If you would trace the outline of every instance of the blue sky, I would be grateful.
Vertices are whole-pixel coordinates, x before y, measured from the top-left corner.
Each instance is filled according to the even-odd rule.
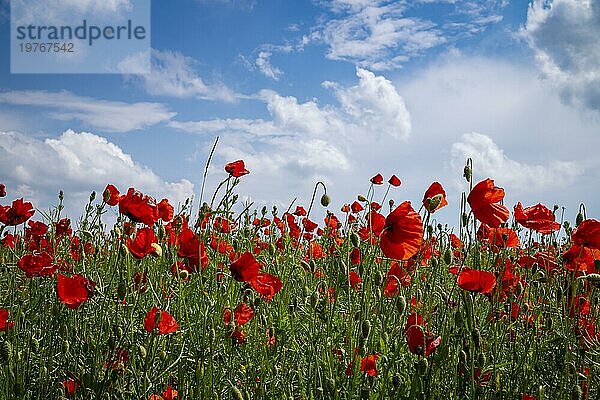
[[[296,1],[218,0],[152,1],[152,73],[144,75],[108,74],[10,74],[9,3],[3,0],[0,7],[0,105],[0,181],[6,183],[10,198],[26,197],[43,210],[55,203],[57,191],[63,189],[70,217],[78,217],[91,190],[101,191],[108,182],[125,191],[131,185],[159,198],[167,197],[176,203],[199,193],[204,165],[215,137],[220,137],[207,184],[209,195],[224,176],[223,165],[241,157],[252,174],[243,177],[238,191],[241,199],[285,208],[294,197],[306,206],[316,180],[324,181],[333,200],[332,211],[368,190],[369,178],[379,172],[387,179],[395,173],[404,183],[389,194],[397,201],[410,200],[418,204],[430,183],[437,180],[447,189],[450,204],[439,219],[457,226],[460,194],[468,186],[461,178],[465,158],[473,157],[476,180],[492,177],[507,192],[506,205],[558,204],[567,208],[567,217],[573,219],[580,201],[586,203],[589,216],[598,216],[600,76],[600,3],[593,1],[424,0],[400,1],[368,0],[300,0]],[[129,0],[89,0],[76,2],[85,11],[102,6],[107,14],[128,6]],[[48,2],[66,8],[72,0]],[[386,188],[379,188],[374,200],[380,200]]]

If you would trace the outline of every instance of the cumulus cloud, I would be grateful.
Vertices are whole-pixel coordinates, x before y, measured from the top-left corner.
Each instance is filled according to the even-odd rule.
[[[90,133],[67,130],[61,136],[42,140],[22,133],[0,131],[0,168],[4,171],[13,171],[4,178],[11,196],[24,196],[35,201],[37,207],[46,207],[55,202],[57,190],[63,190],[70,210],[76,213],[72,218],[78,217],[83,210],[83,205],[92,190],[100,194],[108,182],[114,184],[122,191],[126,191],[128,187],[134,187],[158,198],[166,197],[175,204],[182,202],[193,194],[194,186],[190,181],[183,179],[178,182],[166,182],[149,168],[140,164],[115,144],[100,136]]]
[[[257,58],[256,57],[255,63],[260,72],[267,77],[274,80],[278,81],[283,73],[279,68],[273,66],[270,62],[270,58],[273,53],[266,51],[260,51]]]
[[[52,92],[40,90],[24,90],[20,91],[0,92],[0,103],[16,105],[43,107],[53,110],[46,114],[51,118],[64,121],[78,120],[88,127],[111,132],[126,132],[140,129],[169,120],[177,114],[169,111],[163,104],[147,102],[129,103],[114,101],[100,100],[76,95],[68,91]]]
[[[107,21],[113,21],[132,11],[135,5],[129,0],[47,0],[42,2],[35,0],[20,0],[18,3],[18,15],[14,16],[16,23],[20,25],[34,22],[35,21],[44,21],[56,24],[64,23],[66,19],[73,20],[81,19],[85,16],[93,15],[96,20]]]
[[[165,96],[181,98],[194,98],[206,100],[210,100],[230,102],[234,102],[240,96],[225,85],[218,82],[210,84],[206,83],[198,74],[195,69],[196,61],[192,58],[184,55],[179,52],[166,50],[162,51],[153,49],[151,60],[151,73],[140,75],[126,75],[126,79],[132,81],[141,83],[146,92],[155,96]]]
[[[600,3],[590,0],[558,0],[548,1],[536,0],[530,4],[527,15],[527,20],[522,33],[535,53],[538,62],[542,73],[549,83],[557,87],[566,102],[577,105],[581,105],[600,112],[600,43],[598,39],[600,35]]]
[[[479,175],[487,175],[520,191],[563,187],[572,183],[583,174],[582,167],[575,162],[554,160],[545,165],[534,165],[514,160],[508,157],[505,153],[489,136],[478,133],[469,133],[463,135],[460,142],[453,143],[451,150],[453,164],[456,170],[463,164],[467,158],[471,158]]]

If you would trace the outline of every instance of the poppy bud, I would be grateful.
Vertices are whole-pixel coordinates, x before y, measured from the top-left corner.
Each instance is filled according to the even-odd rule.
[[[428,235],[431,236],[433,235],[433,230],[434,230],[432,225],[428,225],[427,228]]]
[[[121,254],[124,256],[127,256],[129,254],[129,250],[126,244],[124,243],[122,243],[120,247]]]
[[[127,288],[124,282],[120,282],[118,285],[117,290],[118,299],[121,301],[125,300],[126,294],[127,292]]]
[[[301,260],[300,263],[305,272],[310,272],[310,264],[304,260]]]
[[[94,201],[96,197],[96,192],[94,191],[92,191],[90,195],[89,200],[90,203]]]
[[[60,190],[58,196],[59,200],[62,202],[64,198],[64,194],[62,190]]]
[[[576,217],[576,227],[577,227],[583,222],[584,218],[582,213],[580,212],[579,212]]]
[[[352,244],[355,248],[358,248],[360,244],[360,240],[359,236],[356,232],[352,231],[352,232],[350,235],[350,240]]]
[[[478,359],[478,363],[481,369],[482,368],[485,366],[486,362],[486,357],[484,353],[482,353],[484,352],[480,353]]]
[[[482,339],[481,336],[481,334],[478,328],[474,328],[472,332],[472,337],[475,348],[480,348]]]
[[[115,235],[118,237],[120,237],[122,234],[122,232],[120,228],[119,227],[115,227],[114,230]]]
[[[64,339],[62,345],[62,349],[63,353],[68,353],[70,348],[70,344],[68,340]]]
[[[468,224],[468,214],[466,213],[462,213],[461,217],[462,221],[462,225],[465,226]]]
[[[428,211],[431,212],[435,211],[440,204],[443,198],[442,194],[438,194],[434,196],[425,200],[425,206]]]
[[[369,399],[370,395],[370,388],[367,386],[363,386],[360,391],[361,400],[362,399]]]
[[[600,283],[600,274],[596,273],[592,273],[587,275],[586,274],[585,279],[588,281],[593,284],[597,284]],[[597,260],[596,259],[594,263],[596,267],[596,261],[599,261]]]
[[[392,378],[392,383],[395,388],[399,388],[402,383],[402,378],[400,374],[399,373],[395,373]]]
[[[13,352],[13,348],[11,343],[7,339],[0,344],[0,356],[4,362],[8,363],[10,360],[12,356]]]
[[[388,203],[389,203],[390,210],[394,205],[395,203],[393,199],[390,199]]]
[[[571,400],[578,400],[582,399],[583,394],[580,386],[578,383],[574,383],[572,388],[571,391]]]
[[[370,333],[371,329],[371,324],[369,320],[364,320],[362,323],[361,329],[362,333],[362,337],[365,339],[367,339]]]
[[[472,170],[469,164],[466,164],[463,170],[463,176],[466,180],[467,182],[471,182],[472,176]]]
[[[163,256],[162,255],[162,250],[161,246],[157,243],[152,243],[151,246],[154,250],[155,255],[159,257]]]
[[[397,297],[397,301],[396,306],[397,304],[397,310],[400,315],[403,315],[406,309],[407,304],[406,299],[404,296],[401,295]]]
[[[30,345],[31,351],[33,354],[37,354],[39,352],[40,346],[39,341],[35,338],[32,337],[31,340]]]
[[[360,193],[357,197],[358,201],[362,202],[366,202],[368,201],[366,197],[361,194]]]
[[[276,246],[272,243],[270,243],[268,249],[270,255],[274,255],[275,254],[277,249],[276,250]]]
[[[446,265],[450,265],[452,262],[453,256],[451,250],[448,248],[447,248],[444,254],[444,263],[445,261]]]
[[[336,390],[335,385],[335,381],[333,378],[329,377],[330,378],[327,378],[325,382],[328,393],[332,394],[335,393]]]
[[[167,356],[167,354],[165,350],[160,350],[158,354],[159,359],[163,361],[166,360]]]
[[[468,362],[467,355],[465,351],[463,350],[461,350],[459,354],[459,364],[464,368],[467,366]]]
[[[323,194],[320,201],[322,206],[325,207],[327,207],[330,203],[330,198],[327,194]]]
[[[310,271],[313,273],[317,270],[316,263],[313,258],[309,262],[310,267]]]
[[[185,269],[183,269],[179,271],[179,275],[180,279],[185,281],[186,280],[189,278],[189,272]]]
[[[233,386],[232,389],[233,398],[236,400],[244,400],[244,397],[240,389],[235,386]]]
[[[427,358],[421,358],[417,364],[416,367],[418,375],[425,376],[428,366],[428,362]]]

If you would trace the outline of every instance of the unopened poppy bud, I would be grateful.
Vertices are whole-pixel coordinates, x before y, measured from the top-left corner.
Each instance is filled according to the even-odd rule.
[[[333,378],[329,377],[330,378],[327,378],[325,382],[328,393],[332,394],[335,393],[336,389],[335,385],[335,381]]]
[[[310,267],[310,271],[313,273],[317,270],[316,263],[314,260],[315,259],[311,259],[309,263]]]
[[[96,192],[94,191],[92,191],[90,195],[89,200],[90,203],[94,201],[96,197]]]
[[[306,272],[310,272],[310,265],[307,261],[303,260],[301,260],[300,263],[301,266]]]
[[[395,388],[399,388],[402,383],[402,378],[400,374],[399,373],[395,373],[392,378],[392,383]]]
[[[400,295],[397,299],[397,310],[400,315],[403,315],[406,309],[407,304],[406,299],[404,296]]]
[[[357,197],[358,201],[362,202],[366,202],[368,201],[366,197],[361,194],[360,193]]]
[[[118,298],[121,302],[122,301],[125,299],[127,291],[127,288],[124,282],[121,282],[118,284],[117,291]]]
[[[580,212],[579,212],[576,217],[576,227],[577,227],[583,222],[584,218],[582,213]]]
[[[363,338],[366,339],[368,338],[371,330],[371,324],[369,320],[364,320],[362,323],[361,327],[362,335]]]
[[[433,235],[433,232],[434,230],[432,225],[428,225],[427,228],[428,235],[431,236]]]
[[[471,182],[472,176],[472,170],[469,164],[466,164],[463,170],[463,176],[466,180],[467,182]]]
[[[122,243],[120,247],[121,254],[124,256],[127,256],[129,254],[129,250],[125,243]]]
[[[423,357],[425,358],[421,358],[417,364],[417,373],[422,376],[425,376],[428,366],[428,362],[427,358]]]
[[[481,334],[478,328],[474,328],[472,332],[472,337],[475,348],[480,348],[482,340],[481,335]]]
[[[330,203],[330,198],[327,194],[323,194],[320,201],[322,206],[325,207],[327,207]]]
[[[8,340],[4,340],[0,345],[0,356],[5,363],[8,363],[12,357],[13,349],[11,342]]]
[[[459,354],[459,363],[464,367],[466,367],[468,363],[467,356],[466,352],[463,350],[461,350]]]
[[[64,198],[64,192],[61,190],[60,189],[58,196],[59,200],[62,202]]]
[[[157,255],[155,256],[161,257],[162,255],[162,247],[157,243],[152,243],[151,246],[154,250],[154,253]]]
[[[122,234],[122,232],[120,228],[119,227],[115,227],[114,230],[115,235],[118,237],[120,237]]]
[[[186,280],[189,278],[189,274],[188,270],[184,269],[183,269],[179,271],[179,277],[180,279],[185,281]]]
[[[163,361],[166,360],[167,356],[167,354],[165,350],[160,350],[162,351],[159,351],[158,355],[159,359]]]
[[[464,225],[465,227],[468,223],[468,214],[466,213],[462,213],[461,218],[463,227]]]
[[[395,203],[393,199],[390,199],[388,202],[390,209],[393,207]]]
[[[446,265],[450,265],[451,264],[453,259],[453,255],[450,249],[448,248],[447,248],[444,254],[444,263],[445,261]]]
[[[358,234],[356,232],[352,231],[352,232],[350,235],[350,240],[352,244],[355,248],[358,248],[360,244],[360,238]]]
[[[462,313],[461,314],[460,310],[457,310],[454,315],[454,320],[456,327],[462,327],[464,323],[464,319]]]
[[[147,355],[147,351],[145,347],[143,345],[139,344],[138,345],[138,351],[142,359],[145,359]]]
[[[583,396],[583,393],[581,387],[578,383],[574,383],[571,392],[571,400],[581,400]]]
[[[367,386],[362,386],[360,392],[361,399],[369,399],[370,395],[370,388]]]

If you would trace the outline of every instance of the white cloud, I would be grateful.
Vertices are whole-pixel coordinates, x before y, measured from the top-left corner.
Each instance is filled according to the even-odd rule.
[[[177,114],[169,111],[166,107],[159,103],[142,102],[136,103],[128,103],[117,101],[100,100],[76,95],[67,91],[53,92],[38,90],[24,90],[22,91],[0,92],[0,103],[49,108],[48,116],[54,119],[66,121],[73,120],[78,120],[88,127],[113,132],[126,132],[143,128],[169,120]]]
[[[267,77],[274,80],[278,81],[283,73],[279,68],[273,66],[270,62],[270,58],[273,53],[266,51],[260,51],[257,58],[256,57],[255,63],[260,72]]]
[[[126,76],[126,79],[140,82],[148,94],[156,96],[166,96],[182,98],[194,98],[208,100],[216,100],[228,102],[234,102],[240,96],[223,84],[219,83],[208,84],[199,76],[195,70],[196,61],[192,58],[175,51],[164,51],[152,50],[152,68],[149,74]]]
[[[582,175],[583,171],[582,167],[572,160],[568,162],[555,160],[550,162],[546,165],[534,165],[514,160],[508,157],[505,153],[489,136],[478,133],[469,133],[463,135],[460,142],[454,143],[451,148],[452,164],[455,170],[459,170],[460,166],[464,165],[466,159],[470,157],[479,176],[487,175],[518,191],[533,190],[552,188],[560,188],[573,183]]]
[[[551,85],[557,87],[565,101],[572,104],[585,106],[596,111],[600,111],[600,43],[598,39],[600,35],[600,8],[596,2],[591,0],[561,0],[547,1],[535,0],[529,6],[526,25],[522,28],[522,33],[534,51],[543,75]]]
[[[130,0],[48,0],[41,2],[37,0],[20,0],[18,3],[18,14],[14,16],[16,23],[20,25],[27,24],[38,21],[44,21],[48,23],[58,24],[63,23],[67,20],[74,21],[83,17],[93,15],[96,20],[104,21],[108,22],[117,20],[133,10],[134,6]]]
[[[104,138],[91,133],[67,130],[60,137],[41,140],[21,133],[0,131],[0,170],[13,171],[4,178],[9,192],[14,191],[10,196],[23,195],[36,202],[36,206],[44,208],[55,202],[58,189],[65,192],[66,205],[74,214],[69,213],[69,217],[76,218],[83,212],[83,205],[93,189],[100,195],[106,184],[111,183],[115,185],[124,193],[128,187],[133,187],[158,198],[166,197],[174,204],[181,203],[193,194],[194,186],[190,181],[183,179],[178,182],[166,182],[149,168],[134,161],[132,157],[116,145]]]

